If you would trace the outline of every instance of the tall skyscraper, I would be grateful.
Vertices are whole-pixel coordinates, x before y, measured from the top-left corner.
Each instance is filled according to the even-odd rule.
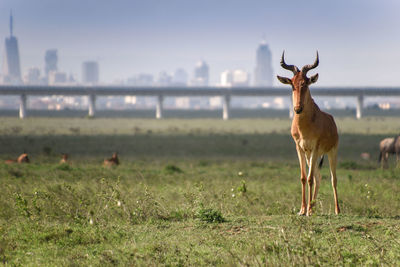
[[[209,82],[209,67],[207,63],[205,61],[201,60],[196,65],[194,71],[194,78],[192,81],[192,85],[199,86],[208,86]]]
[[[272,86],[273,76],[273,72],[271,63],[272,61],[272,56],[269,47],[265,41],[262,41],[257,50],[256,55],[256,66],[254,76],[254,85],[257,86]]]
[[[13,17],[11,12],[10,17],[10,37],[5,39],[5,54],[3,67],[3,71],[4,79],[6,83],[20,83],[21,81],[20,59],[19,54],[18,43],[17,39],[13,34]]]
[[[86,61],[88,62],[83,62],[83,72],[82,79],[83,83],[96,84],[99,82],[99,66],[97,62],[93,61]]]
[[[55,49],[47,49],[45,55],[45,74],[48,78],[49,72],[55,72],[58,70],[57,65],[58,59],[57,50]]]

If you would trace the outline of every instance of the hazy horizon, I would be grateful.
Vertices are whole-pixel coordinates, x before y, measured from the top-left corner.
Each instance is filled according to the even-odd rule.
[[[288,72],[279,67],[279,57],[285,48],[287,62],[300,66],[313,62],[316,49],[320,54],[320,67],[316,70],[320,75],[318,86],[399,86],[400,37],[398,31],[400,24],[400,2],[393,0],[374,1],[370,0],[310,1],[197,1],[108,1],[92,0],[82,1],[72,0],[63,2],[48,0],[37,1],[19,0],[5,0],[0,3],[0,17],[2,21],[0,28],[1,62],[4,56],[4,40],[9,34],[9,15],[12,8],[14,17],[14,35],[18,37],[22,74],[31,66],[40,67],[43,72],[45,50],[53,48],[58,49],[58,66],[60,70],[75,74],[80,80],[82,61],[95,60],[99,61],[101,82],[110,83],[116,80],[124,80],[138,73],[149,73],[156,76],[163,71],[171,73],[180,68],[184,68],[192,78],[195,63],[202,58],[210,65],[210,80],[212,84],[218,83],[220,73],[227,69],[242,69],[254,75],[256,49],[264,36],[272,52],[274,74],[290,76]]]

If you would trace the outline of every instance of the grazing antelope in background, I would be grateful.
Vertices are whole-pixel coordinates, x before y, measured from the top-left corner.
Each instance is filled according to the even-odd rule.
[[[8,164],[17,163],[29,163],[30,161],[27,153],[25,153],[21,154],[16,160],[7,160],[4,162]]]
[[[69,164],[68,157],[70,156],[66,153],[62,153],[62,158],[59,163],[62,164]]]
[[[111,158],[107,159],[105,159],[103,165],[106,166],[115,166],[119,165],[119,160],[117,152],[114,152]]]
[[[396,162],[400,161],[399,160],[400,150],[400,136],[395,137],[397,138],[386,138],[381,141],[379,145],[380,152],[379,157],[379,162],[381,163],[381,167],[383,168],[387,168],[388,166],[388,160],[389,154],[396,154]]]
[[[320,110],[311,96],[309,85],[318,81],[318,74],[313,75],[309,79],[306,75],[308,71],[317,67],[319,63],[319,57],[317,53],[315,62],[311,65],[305,65],[300,71],[296,65],[286,65],[284,58],[284,52],[283,52],[280,64],[285,69],[292,71],[294,75],[292,79],[284,77],[277,76],[278,80],[284,84],[288,84],[292,86],[292,94],[293,108],[295,113],[292,121],[291,134],[296,144],[296,148],[300,164],[301,173],[302,195],[302,203],[299,215],[311,215],[313,206],[317,195],[321,178],[317,164],[317,160],[325,154],[328,154],[331,176],[331,180],[333,189],[335,205],[335,213],[340,214],[339,204],[338,206],[336,168],[337,160],[338,138],[337,128],[332,116]],[[308,182],[308,204],[306,207],[306,182]],[[307,177],[306,175],[306,164],[309,166]],[[312,195],[312,187],[314,183],[314,190]]]

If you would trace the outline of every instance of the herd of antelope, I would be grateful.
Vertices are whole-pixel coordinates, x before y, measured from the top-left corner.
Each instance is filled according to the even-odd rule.
[[[103,166],[110,167],[114,166],[118,166],[120,164],[119,161],[118,153],[116,152],[115,151],[112,155],[112,157],[107,159],[104,159],[103,164]],[[30,163],[30,161],[29,157],[27,153],[22,153],[17,159],[13,159],[7,160],[5,162],[6,164],[21,163]],[[63,153],[61,159],[59,163],[62,164],[70,164],[69,157],[69,155],[65,153]]]

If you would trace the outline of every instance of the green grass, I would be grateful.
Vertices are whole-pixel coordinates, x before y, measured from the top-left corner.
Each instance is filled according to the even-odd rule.
[[[298,164],[293,143],[289,134],[290,120],[281,119],[220,121],[216,120],[164,120],[94,119],[32,119],[22,122],[16,119],[2,118],[0,122],[1,142],[0,157],[4,159],[16,156],[24,149],[30,153],[32,164],[20,165],[0,165],[0,262],[9,265],[47,266],[84,265],[174,265],[266,265],[271,266],[294,265],[350,266],[363,265],[397,265],[400,260],[400,170],[395,168],[393,159],[389,170],[381,170],[377,162],[377,145],[380,138],[393,135],[398,131],[395,118],[374,118],[359,121],[344,118],[336,121],[341,132],[338,174],[338,191],[342,214],[335,216],[327,162],[321,170],[323,178],[314,216],[308,218],[297,216],[301,193]],[[115,150],[119,151],[122,164],[115,168],[103,168],[100,163]],[[60,151],[71,154],[71,165],[58,165]],[[362,160],[359,155],[363,152],[371,153],[371,160]],[[72,133],[70,127],[79,128],[79,132]],[[129,132],[137,126],[140,130]]]

